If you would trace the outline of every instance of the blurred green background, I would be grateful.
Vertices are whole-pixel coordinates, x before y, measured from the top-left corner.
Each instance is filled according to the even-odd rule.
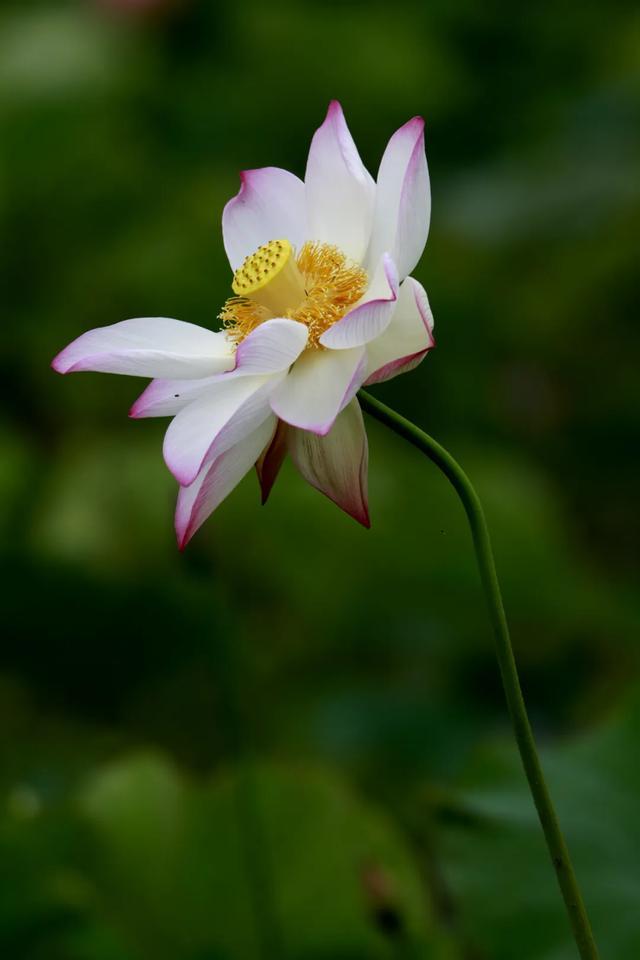
[[[5,268],[0,485],[3,643],[0,665],[0,953],[11,960],[342,960],[421,957],[445,960],[567,960],[576,956],[510,735],[468,533],[456,498],[436,469],[376,424],[370,424],[372,531],[363,531],[286,467],[265,510],[250,475],[180,556],[171,527],[175,485],[161,459],[162,420],[134,422],[125,417],[143,382],[90,375],[58,379],[48,368],[53,355],[80,332],[132,316],[163,315],[212,326],[230,283],[219,218],[243,168],[277,164],[303,174],[309,141],[332,97],[340,98],[363,158],[374,174],[389,134],[412,115],[424,114],[433,194],[432,234],[416,274],[429,291],[439,345],[417,372],[375,389],[377,395],[429,430],[463,461],[485,500],[525,691],[601,948],[606,960],[633,960],[640,955],[640,799],[637,570],[638,516],[637,238],[640,221],[640,13],[635,2],[515,5],[505,2],[201,2],[13,0],[0,13],[1,210]]]

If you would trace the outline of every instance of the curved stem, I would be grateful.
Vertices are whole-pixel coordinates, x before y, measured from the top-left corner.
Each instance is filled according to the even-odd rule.
[[[468,477],[452,456],[437,442],[409,421],[364,391],[360,391],[359,396],[363,409],[420,450],[443,472],[455,489],[464,507],[470,526],[482,583],[487,601],[496,644],[496,651],[504,689],[517,745],[564,901],[580,956],[584,960],[597,960],[598,953],[584,904],[566,845],[543,773],[521,688],[503,604],[487,525],[480,500]]]

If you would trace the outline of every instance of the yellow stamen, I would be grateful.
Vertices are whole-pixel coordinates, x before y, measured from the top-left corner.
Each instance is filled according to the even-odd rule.
[[[237,296],[227,300],[220,315],[229,336],[239,343],[264,320],[274,316],[285,317],[304,323],[309,329],[308,347],[321,348],[320,337],[328,328],[341,319],[366,291],[368,280],[366,271],[350,261],[336,246],[312,242],[304,243],[296,262],[290,242],[283,240],[276,240],[262,246],[252,256],[248,257],[234,275],[232,287]]]
[[[303,302],[286,315],[307,325],[309,329],[309,345],[318,347],[320,335],[344,316],[366,291],[368,279],[366,271],[357,264],[350,263],[345,255],[335,246],[307,241],[303,246],[298,257],[298,266],[305,282],[306,297]]]
[[[250,333],[265,320],[271,318],[273,314],[254,300],[241,297],[232,297],[226,301],[219,315],[228,336],[237,343],[241,342]]]

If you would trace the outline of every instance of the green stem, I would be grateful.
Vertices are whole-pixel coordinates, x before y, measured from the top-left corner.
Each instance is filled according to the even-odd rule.
[[[521,688],[496,571],[490,538],[481,502],[468,477],[452,456],[437,442],[409,421],[362,390],[358,395],[363,409],[420,450],[445,474],[460,498],[469,521],[481,579],[485,593],[496,643],[497,656],[508,707],[518,748],[566,908],[581,960],[597,960],[598,953],[584,904],[567,848],[543,773]]]

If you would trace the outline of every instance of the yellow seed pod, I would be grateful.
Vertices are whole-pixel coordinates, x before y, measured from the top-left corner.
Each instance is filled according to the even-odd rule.
[[[276,316],[284,316],[288,310],[295,308],[304,298],[305,294],[303,278],[297,266],[293,248],[287,239],[269,241],[258,248],[254,253],[247,257],[234,274],[232,288],[236,295],[254,300],[266,307]]]

